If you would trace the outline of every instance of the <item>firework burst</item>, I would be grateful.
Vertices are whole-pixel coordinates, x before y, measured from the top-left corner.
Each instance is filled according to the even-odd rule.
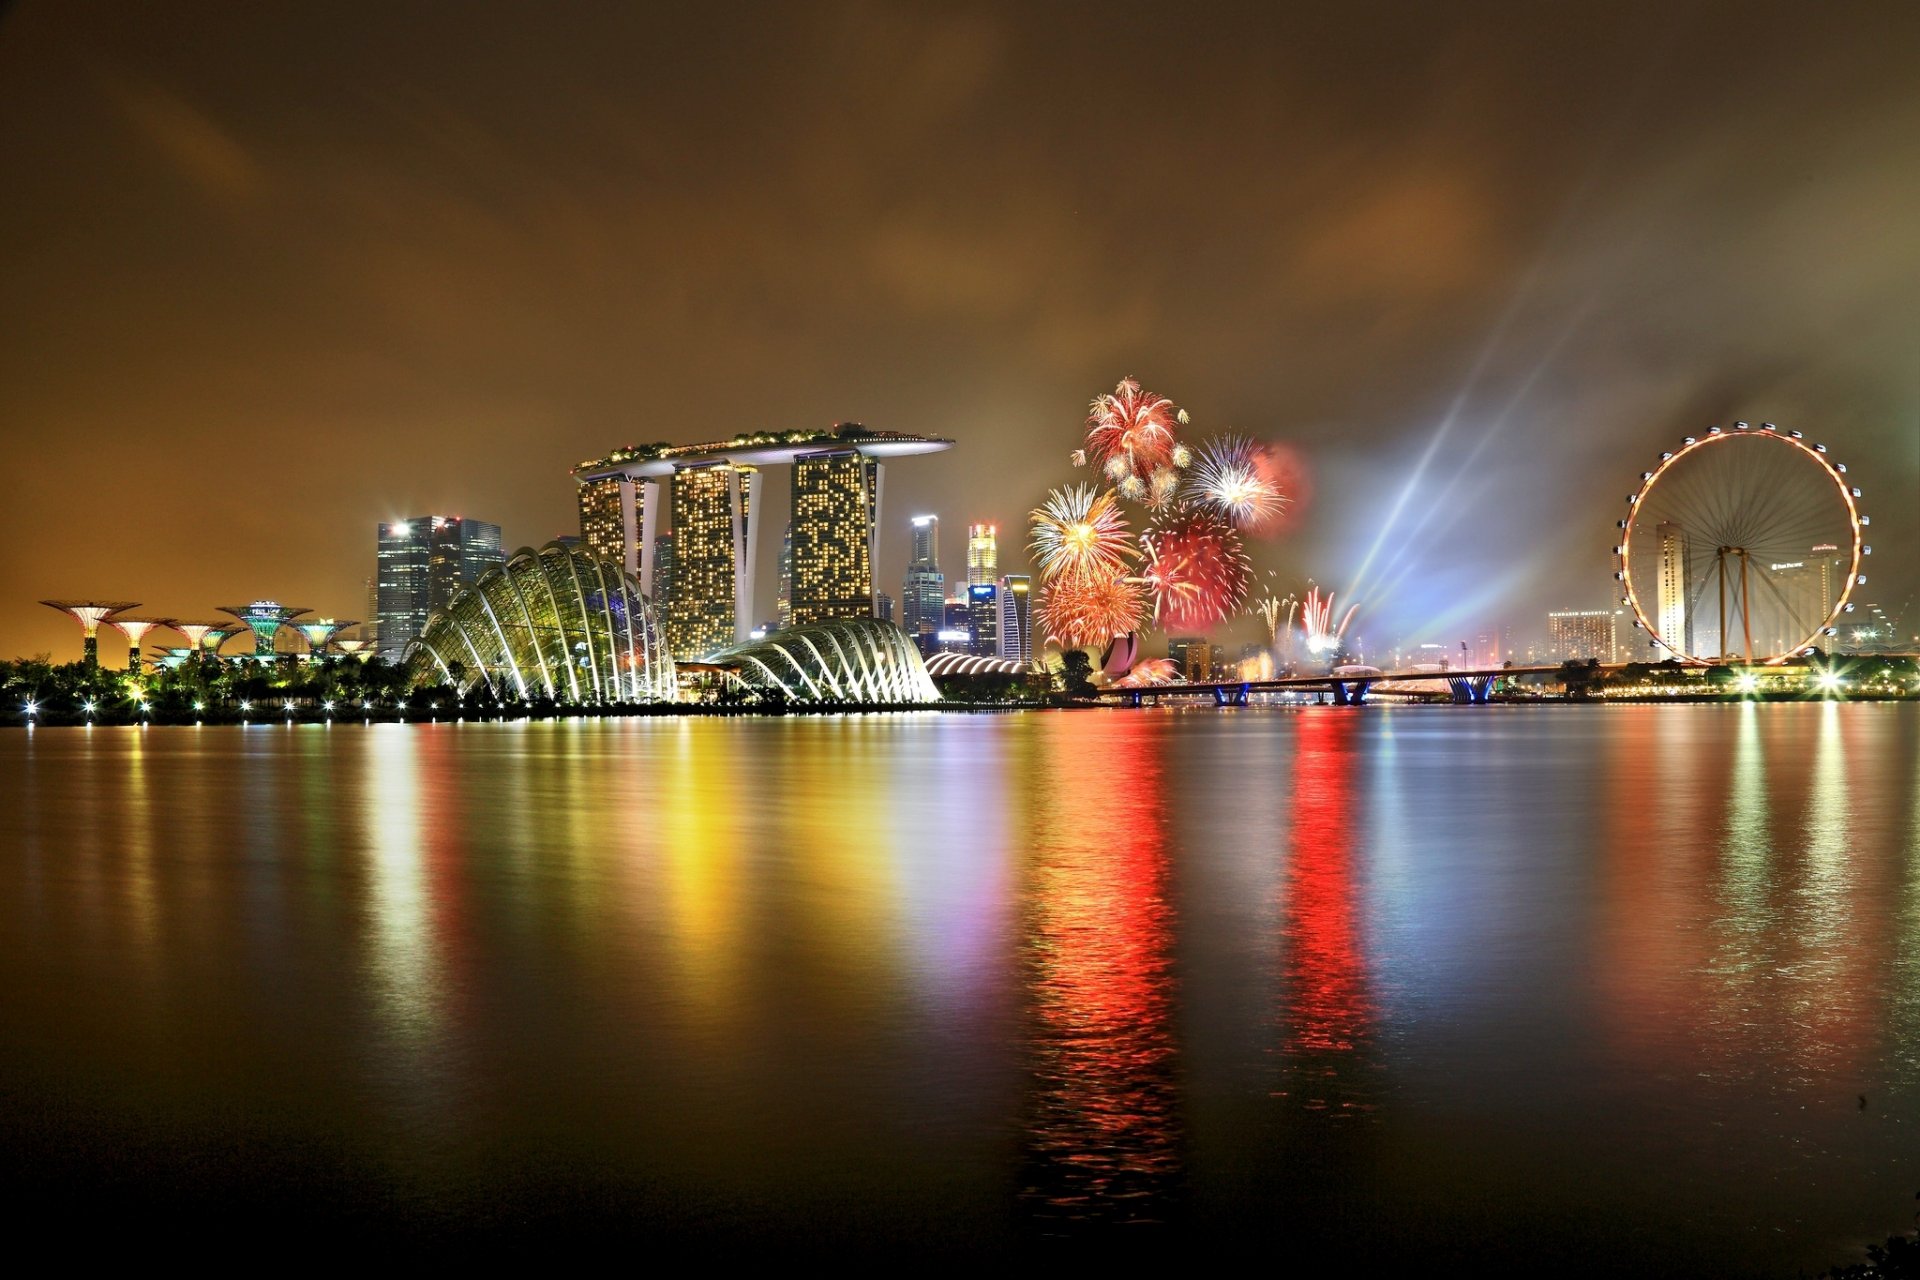
[[[1180,670],[1170,658],[1147,659],[1137,664],[1125,675],[1111,682],[1113,688],[1139,688],[1159,686],[1179,682],[1182,678]]]
[[[1120,577],[1136,554],[1126,521],[1113,492],[1099,492],[1089,485],[1072,485],[1051,491],[1045,503],[1031,513],[1032,531],[1030,550],[1034,553],[1042,579],[1084,578],[1088,579]]]
[[[1220,512],[1240,532],[1259,532],[1277,523],[1286,503],[1277,481],[1277,475],[1262,446],[1247,438],[1231,434],[1206,443],[1193,470],[1189,487],[1192,500]]]
[[[1303,603],[1303,622],[1307,635],[1307,647],[1313,653],[1321,655],[1337,652],[1357,605],[1350,605],[1336,625],[1334,621],[1334,593],[1330,592],[1323,597],[1316,586],[1311,586]]]
[[[1144,486],[1153,473],[1173,464],[1177,429],[1184,421],[1184,416],[1170,400],[1146,391],[1132,378],[1123,379],[1112,394],[1099,396],[1090,404],[1085,450],[1089,463],[1100,467],[1116,484],[1130,475]]]
[[[1065,577],[1046,583],[1037,611],[1045,636],[1067,649],[1092,644],[1103,645],[1115,637],[1137,630],[1147,607],[1143,590],[1133,579]]]
[[[1238,534],[1218,513],[1196,506],[1179,506],[1157,520],[1141,538],[1143,557],[1142,579],[1152,596],[1154,620],[1169,631],[1204,631],[1220,623],[1242,607],[1252,570]]]

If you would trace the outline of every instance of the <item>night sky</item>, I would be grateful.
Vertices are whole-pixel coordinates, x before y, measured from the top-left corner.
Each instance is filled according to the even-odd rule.
[[[183,618],[263,596],[361,618],[376,522],[431,510],[499,521],[512,547],[576,530],[569,465],[631,441],[690,441],[847,420],[956,438],[955,451],[888,467],[881,587],[898,595],[909,514],[937,511],[951,575],[969,518],[1001,525],[1005,569],[1044,490],[1066,481],[1086,402],[1128,373],[1189,409],[1199,432],[1233,429],[1293,446],[1313,483],[1293,533],[1255,550],[1258,567],[1360,593],[1364,636],[1451,639],[1487,621],[1538,631],[1544,609],[1607,605],[1613,518],[1657,450],[1714,422],[1772,419],[1830,443],[1864,488],[1877,548],[1866,598],[1899,607],[1920,581],[1920,5],[1512,5],[991,6],[131,5],[25,3],[0,15],[0,411],[11,483],[0,509],[0,652],[78,656],[77,628],[35,603],[40,596],[121,596]],[[770,614],[786,475],[777,473],[763,529],[762,614]]]

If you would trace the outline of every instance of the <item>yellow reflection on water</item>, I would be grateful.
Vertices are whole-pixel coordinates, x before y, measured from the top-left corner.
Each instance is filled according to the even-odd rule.
[[[418,728],[395,725],[371,727],[365,753],[366,845],[370,852],[369,908],[372,921],[367,969],[380,1027],[416,1084],[438,1045],[444,1021],[441,975],[435,952],[432,911],[421,818],[424,802],[419,751],[427,747]]]
[[[744,886],[740,860],[747,845],[743,824],[748,813],[757,811],[761,780],[742,776],[728,750],[733,722],[683,718],[673,726],[677,740],[650,800],[659,807],[660,853],[665,869],[667,957],[675,972],[667,987],[678,994],[686,1020],[717,1035],[738,1022],[741,1012],[744,937],[742,926]]]

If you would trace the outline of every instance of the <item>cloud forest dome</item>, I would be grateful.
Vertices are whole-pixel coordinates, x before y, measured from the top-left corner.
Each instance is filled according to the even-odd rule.
[[[546,699],[569,704],[662,702],[676,699],[676,673],[658,619],[635,580],[615,564],[595,559],[580,547],[551,542],[540,549],[523,548],[453,597],[446,607],[434,613],[409,651],[410,672],[416,680],[447,680],[464,694],[484,685],[496,698]]]
[[[703,665],[723,668],[748,689],[779,695],[798,702],[926,703],[941,699],[917,648],[903,630],[892,623],[866,616],[824,620],[783,630],[760,640],[728,648],[709,657]]]

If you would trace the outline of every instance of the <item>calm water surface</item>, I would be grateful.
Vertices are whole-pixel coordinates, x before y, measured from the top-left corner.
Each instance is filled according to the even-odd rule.
[[[792,1246],[975,1252],[1123,1246],[1260,1254],[1274,1270],[1313,1255],[1627,1274],[1791,1274],[1854,1258],[1864,1241],[1908,1225],[1920,1179],[1920,707],[1802,704],[1722,707],[1394,708],[380,726],[35,730],[0,733],[0,1168],[18,1221],[80,1220],[132,1240],[191,1241],[253,1223],[313,1246],[604,1243],[730,1251]]]

